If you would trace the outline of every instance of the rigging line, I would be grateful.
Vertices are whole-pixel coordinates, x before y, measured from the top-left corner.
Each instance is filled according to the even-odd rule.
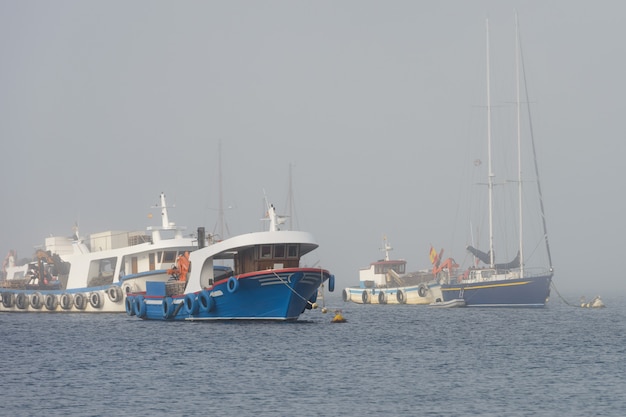
[[[537,183],[543,228],[550,271],[553,271],[553,267],[548,237],[542,191],[540,181],[539,170],[537,161],[537,157],[532,120],[530,109],[530,105],[524,60],[521,39],[521,34],[519,43],[522,73],[524,81],[524,88],[525,92],[529,124],[530,135],[534,161],[535,174],[537,178]]]
[[[307,300],[301,295],[297,292],[284,280],[275,272],[273,272],[274,275],[296,295],[307,303],[313,306],[313,303],[308,300]]]

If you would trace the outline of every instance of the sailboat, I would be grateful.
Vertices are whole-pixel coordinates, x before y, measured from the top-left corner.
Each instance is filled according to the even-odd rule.
[[[521,53],[517,20],[516,15],[516,39],[517,129],[518,177],[516,182],[518,186],[519,246],[517,255],[510,262],[496,263],[494,253],[494,175],[492,159],[491,118],[491,105],[489,81],[489,28],[487,20],[487,118],[488,164],[488,186],[489,249],[486,253],[469,245],[467,249],[476,259],[475,264],[453,282],[450,278],[440,287],[444,302],[463,298],[467,307],[544,307],[548,300],[553,271],[548,241],[534,142],[531,140],[534,159],[534,164],[545,246],[548,266],[533,270],[525,265],[523,245],[522,184],[521,140],[520,117],[520,89],[519,60]]]

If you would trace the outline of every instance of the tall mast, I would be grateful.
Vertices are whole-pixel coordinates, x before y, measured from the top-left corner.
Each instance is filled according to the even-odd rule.
[[[529,123],[529,127],[535,172],[537,184],[541,214],[543,228],[544,238],[548,260],[549,268],[552,273],[553,267],[547,229],[543,199],[538,166],[536,148],[534,138],[534,134],[530,109],[530,103],[526,78],[523,55],[523,52],[520,41],[520,57],[522,73],[524,84],[524,91],[526,100]]]
[[[521,157],[522,153],[521,142],[521,129],[520,94],[519,54],[519,30],[517,13],[515,13],[515,25],[516,29],[515,46],[516,83],[516,99],[517,133],[518,161],[518,181],[519,225],[519,242],[520,264],[520,277],[524,277],[524,264],[523,241],[523,208],[522,200],[523,196],[522,183],[522,166]]]
[[[488,151],[488,194],[489,216],[489,245],[490,265],[493,269],[495,263],[494,259],[493,236],[493,178],[494,176],[492,168],[491,131],[491,110],[490,87],[490,63],[489,40],[489,28],[488,19],[486,19],[486,67],[487,89],[487,129]]]

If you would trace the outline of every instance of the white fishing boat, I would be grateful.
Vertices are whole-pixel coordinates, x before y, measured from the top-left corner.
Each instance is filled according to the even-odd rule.
[[[25,262],[18,261],[14,251],[10,252],[4,264],[2,281],[0,279],[0,312],[82,312],[99,313],[124,312],[126,293],[145,291],[147,281],[166,282],[187,272],[175,266],[185,259],[185,254],[198,248],[198,242],[205,243],[204,228],[199,228],[199,237],[183,236],[184,228],[169,221],[165,195],[160,196],[161,226],[149,226],[146,232],[108,231],[80,237],[76,226],[71,237],[59,236],[45,238],[44,247],[36,251],[35,256]]]
[[[394,249],[388,244],[387,237],[383,237],[383,251],[385,255],[384,259],[373,262],[366,268],[359,269],[359,286],[347,287],[343,290],[342,297],[345,302],[352,302],[360,304],[412,304],[427,305],[442,297],[439,282],[435,280],[432,272],[428,270],[406,273],[406,261],[402,259],[390,259],[389,252]]]

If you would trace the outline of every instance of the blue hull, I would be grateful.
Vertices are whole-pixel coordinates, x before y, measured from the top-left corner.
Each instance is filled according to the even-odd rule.
[[[466,306],[481,307],[544,307],[547,300],[550,294],[550,286],[552,274],[541,276],[536,276],[528,278],[470,283],[445,284],[441,286],[442,295],[445,302],[460,298],[465,300]]]
[[[139,294],[127,296],[126,310],[129,315],[136,315],[140,318],[151,320],[268,320],[291,321],[295,320],[316,301],[318,288],[324,281],[329,280],[329,289],[334,283],[334,277],[326,271],[315,269],[297,269],[295,270],[265,271],[254,274],[249,274],[239,277],[233,277],[220,281],[210,288],[200,292],[170,296],[150,290],[157,287],[149,286],[145,295]]]

